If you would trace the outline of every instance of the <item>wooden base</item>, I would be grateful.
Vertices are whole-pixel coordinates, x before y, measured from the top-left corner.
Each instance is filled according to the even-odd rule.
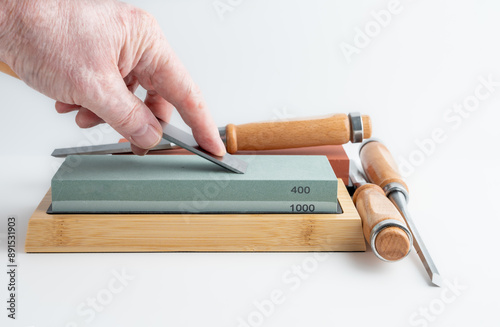
[[[30,253],[39,252],[164,252],[185,251],[208,252],[269,251],[366,251],[365,242],[362,232],[361,220],[341,179],[339,179],[338,199],[343,210],[343,214],[306,214],[302,215],[282,214],[243,214],[239,215],[205,214],[130,214],[124,215],[102,214],[61,214],[53,215],[45,213],[52,202],[50,189],[30,219],[26,238],[25,251]]]

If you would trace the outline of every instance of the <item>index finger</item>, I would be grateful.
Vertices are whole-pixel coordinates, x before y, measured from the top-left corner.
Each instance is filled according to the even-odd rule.
[[[151,82],[154,89],[165,99],[175,106],[185,123],[191,127],[193,135],[200,146],[205,149],[217,155],[224,155],[226,151],[219,134],[218,129],[214,122],[199,88],[192,79],[184,66],[169,46],[165,45],[165,50],[161,53],[155,70],[151,78]]]

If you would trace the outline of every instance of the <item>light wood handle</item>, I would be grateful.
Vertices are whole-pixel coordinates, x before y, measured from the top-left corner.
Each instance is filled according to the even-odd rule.
[[[232,124],[227,125],[226,130],[226,143],[228,152],[232,154],[239,150],[262,150],[294,148],[324,145],[339,145],[347,143],[351,139],[350,122],[347,114],[336,114],[330,117],[319,119],[301,120],[278,122],[266,122],[245,124],[236,126]],[[372,128],[370,116],[362,116],[364,134],[363,138],[371,138]]]
[[[371,244],[371,232],[374,226],[386,219],[393,219],[398,221],[405,225],[406,224],[400,213],[392,203],[386,196],[384,192],[378,185],[370,184],[365,184],[357,189],[353,196],[353,201],[363,222],[363,233],[367,242]],[[411,243],[406,233],[401,228],[393,226],[382,229],[376,238],[375,243],[376,250],[385,260],[394,261],[401,259],[407,255],[411,247]]]
[[[0,71],[4,73],[19,79],[18,75],[6,64],[2,62],[0,62]]]
[[[362,166],[369,181],[383,188],[390,183],[399,183],[408,190],[407,186],[400,175],[397,165],[387,147],[378,141],[372,141],[367,143],[361,148],[360,155]]]

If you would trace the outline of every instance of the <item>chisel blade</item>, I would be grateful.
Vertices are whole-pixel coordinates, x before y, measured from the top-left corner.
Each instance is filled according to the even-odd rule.
[[[354,186],[357,188],[367,183],[367,180],[358,165],[354,160],[350,160],[349,165],[349,176]]]
[[[95,155],[114,154],[118,154],[131,153],[132,151],[129,142],[124,142],[122,143],[118,143],[98,145],[82,146],[78,147],[62,148],[56,149],[50,154],[54,157],[64,158],[69,155]],[[172,149],[177,147],[172,145],[171,143],[166,140],[162,140],[159,144],[149,151],[158,150],[165,150]]]
[[[423,264],[425,269],[429,276],[432,284],[439,287],[442,286],[443,282],[441,277],[436,266],[433,261],[427,249],[407,208],[406,199],[405,195],[401,192],[397,191],[393,191],[388,196],[391,201],[392,201],[401,213],[409,228],[413,236],[413,245],[417,253]]]
[[[161,122],[163,130],[163,138],[195,154],[220,166],[234,173],[244,174],[247,168],[247,163],[227,153],[223,156],[217,156],[201,148],[197,143],[192,135],[170,124],[165,122]]]

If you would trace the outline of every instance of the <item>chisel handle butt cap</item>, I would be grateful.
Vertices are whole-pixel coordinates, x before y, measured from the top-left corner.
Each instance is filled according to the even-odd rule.
[[[383,258],[388,261],[397,261],[402,259],[407,256],[411,248],[411,244],[407,234],[401,228],[397,227],[386,227],[379,233],[375,240],[375,247],[379,255]]]
[[[226,126],[225,134],[226,146],[228,152],[232,154],[241,150],[266,150],[295,148],[325,145],[341,145],[353,141],[355,132],[359,141],[370,138],[372,134],[372,124],[369,116],[356,114],[358,124],[357,129],[352,129],[351,115],[341,114],[336,114],[326,118],[286,121],[252,123],[240,125],[230,124]]]
[[[365,238],[370,245],[377,256],[383,260],[388,261],[396,261],[402,259],[409,253],[412,246],[412,238],[401,215],[379,186],[372,184],[365,184],[357,189],[353,197],[353,201],[362,219],[363,225],[363,231]]]

